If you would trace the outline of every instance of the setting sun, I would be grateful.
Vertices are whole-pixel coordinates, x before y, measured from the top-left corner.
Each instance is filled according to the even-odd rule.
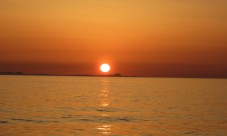
[[[108,72],[110,70],[110,66],[107,64],[103,64],[100,66],[100,70],[103,72]]]

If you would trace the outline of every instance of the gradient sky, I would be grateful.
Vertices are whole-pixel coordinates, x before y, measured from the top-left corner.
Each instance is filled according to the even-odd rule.
[[[118,72],[126,75],[161,76],[227,76],[227,0],[190,0],[186,1],[180,0],[82,0],[0,0],[0,71],[19,71],[27,73],[73,74],[100,74],[99,65],[104,62],[109,63],[112,67],[110,74]]]

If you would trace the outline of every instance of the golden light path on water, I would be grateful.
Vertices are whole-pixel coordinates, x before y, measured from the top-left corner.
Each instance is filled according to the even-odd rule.
[[[104,110],[106,110],[110,105],[109,94],[110,90],[109,87],[109,83],[108,79],[104,78],[103,78],[101,82],[101,87],[102,89],[100,91],[100,107]],[[107,123],[104,123],[104,124],[97,126],[97,128],[95,129],[99,130],[100,133],[104,135],[110,135],[111,133],[111,129],[112,125]],[[110,117],[110,114],[108,113],[103,113],[99,116],[106,117]]]

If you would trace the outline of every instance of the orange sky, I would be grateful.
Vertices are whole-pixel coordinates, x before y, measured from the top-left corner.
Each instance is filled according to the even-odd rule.
[[[152,76],[153,75],[173,76],[178,75],[175,73],[190,75],[202,74],[220,75],[226,74],[227,62],[227,1],[221,0],[192,0],[188,1],[174,0],[87,0],[39,0],[35,1],[27,0],[6,0],[0,2],[0,71],[20,71],[30,73],[83,74],[100,74],[98,67],[103,62],[109,63],[113,66],[110,74],[118,72],[123,74],[132,75]]]

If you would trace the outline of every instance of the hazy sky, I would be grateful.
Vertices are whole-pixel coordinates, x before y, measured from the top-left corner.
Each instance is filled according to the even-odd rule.
[[[131,75],[156,75],[160,74],[173,75],[179,72],[193,75],[202,73],[205,75],[210,73],[219,75],[226,74],[227,62],[227,1],[225,0],[153,0],[0,0],[0,71],[20,71],[30,73],[46,73],[69,74],[100,74],[98,68],[101,63],[105,62],[112,64],[112,71],[109,73],[119,73]]]

